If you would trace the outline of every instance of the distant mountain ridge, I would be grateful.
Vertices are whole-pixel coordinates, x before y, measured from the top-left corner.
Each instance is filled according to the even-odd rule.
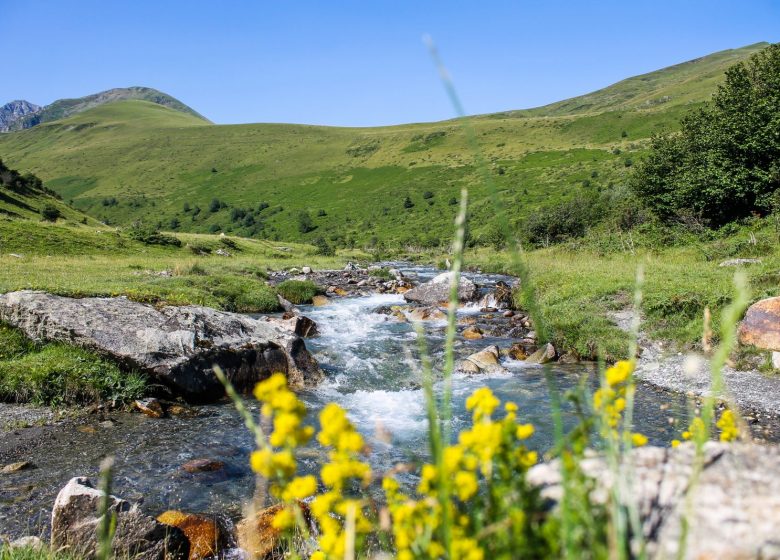
[[[39,124],[68,117],[107,103],[125,100],[139,100],[148,101],[187,114],[194,116],[208,122],[210,121],[188,106],[168,94],[152,88],[135,86],[126,88],[116,88],[79,98],[65,99],[58,100],[44,107],[39,106],[23,100],[13,101],[0,108],[0,132],[8,132],[31,128]]]
[[[0,132],[7,132],[11,130],[13,125],[28,115],[36,113],[43,108],[24,100],[14,100],[0,107]]]

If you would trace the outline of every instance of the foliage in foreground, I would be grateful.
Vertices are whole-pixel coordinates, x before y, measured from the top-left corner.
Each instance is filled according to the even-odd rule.
[[[146,387],[145,377],[138,373],[121,371],[117,365],[86,350],[59,343],[40,344],[30,341],[18,330],[0,324],[0,401],[27,402],[43,405],[72,405],[99,402],[115,402],[121,404],[142,396]]]
[[[311,303],[313,298],[322,290],[313,282],[306,280],[286,280],[275,287],[277,292],[284,298],[292,303],[297,305]]]

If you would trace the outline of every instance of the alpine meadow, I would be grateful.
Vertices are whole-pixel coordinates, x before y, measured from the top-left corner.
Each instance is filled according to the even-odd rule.
[[[540,92],[579,91],[597,74],[683,59],[679,28],[690,44],[726,46],[775,37],[758,33],[780,16],[774,6],[690,8],[624,6],[621,22],[603,6],[470,6],[439,13],[447,28],[419,6],[289,6],[238,2],[220,11],[195,3],[88,6],[86,0],[36,10],[8,1],[8,103],[0,108],[0,560],[454,560],[519,559],[622,560],[777,559],[780,498],[780,42],[756,42],[630,77],[596,91],[531,108],[468,115],[462,104],[493,107]],[[454,117],[440,121],[403,39],[425,21],[444,38],[424,40]],[[393,115],[433,115],[430,122],[359,127],[245,122],[267,100],[261,115],[322,114],[317,123],[401,122]],[[78,81],[102,85],[83,97],[57,98]],[[28,24],[39,30],[24,56],[17,46]],[[560,17],[539,27],[532,22],[551,9]],[[457,65],[466,80],[453,79],[445,62]],[[385,90],[388,78],[399,82],[396,98]],[[575,67],[589,55],[593,67]]]

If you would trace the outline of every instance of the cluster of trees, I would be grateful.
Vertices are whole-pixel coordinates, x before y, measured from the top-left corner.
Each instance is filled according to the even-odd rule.
[[[680,132],[655,136],[652,140],[649,151],[639,164],[633,166],[626,186],[609,189],[594,197],[581,197],[541,209],[521,226],[521,235],[534,246],[544,246],[583,236],[590,228],[609,222],[610,228],[626,231],[650,221],[662,227],[717,228],[741,219],[780,211],[780,44],[774,44],[727,70],[724,82],[706,105],[687,114],[682,120]],[[634,162],[629,158],[624,161],[625,167],[632,167]]]

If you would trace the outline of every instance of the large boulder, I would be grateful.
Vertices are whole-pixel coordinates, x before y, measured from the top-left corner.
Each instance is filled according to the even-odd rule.
[[[694,484],[692,480],[697,458],[693,444],[687,443],[675,448],[646,447],[633,450],[630,456],[631,475],[621,493],[623,505],[635,507],[639,516],[649,559],[671,558],[734,560],[780,558],[780,540],[777,529],[780,525],[780,448],[746,443],[721,443],[711,442],[705,445],[702,470]],[[558,502],[562,495],[560,464],[555,462],[534,466],[528,473],[529,481],[542,488],[542,496]],[[606,497],[615,481],[607,461],[600,456],[583,460],[582,468],[595,482],[594,499]],[[685,550],[679,551],[685,530],[687,534]]]
[[[245,315],[223,312],[200,306],[157,307],[131,301],[126,298],[68,298],[35,291],[20,291],[0,295],[0,320],[20,329],[31,338],[38,340],[61,341],[90,349],[115,360],[125,367],[145,372],[184,398],[196,402],[214,401],[224,395],[223,387],[214,374],[213,367],[217,364],[239,390],[248,390],[258,382],[276,372],[286,373],[292,387],[315,382],[323,375],[316,362],[308,352],[302,339],[297,335],[298,323],[255,319]]]
[[[480,308],[493,308],[501,310],[507,309],[511,309],[513,305],[512,287],[508,284],[502,281],[496,282],[496,284],[494,289],[482,297],[479,304]]]
[[[189,552],[189,544],[186,536],[180,529],[166,525],[143,513],[135,506],[126,501],[109,495],[109,510],[116,515],[116,528],[112,544],[113,555],[118,558],[132,558],[138,560],[187,560]],[[84,477],[77,477],[70,480],[57,496],[52,512],[51,541],[54,550],[64,549],[75,557],[95,558],[97,546],[97,532],[100,520],[99,509],[104,493],[96,488]]]
[[[745,345],[751,345],[765,350],[780,351],[780,296],[762,300],[749,307],[741,324],[738,333],[740,342]]]
[[[506,373],[507,370],[500,364],[500,351],[497,346],[493,345],[478,352],[472,354],[457,365],[457,371],[464,373],[471,374],[484,373],[488,374],[499,373]]]
[[[445,304],[449,301],[450,295],[450,287],[453,280],[453,272],[447,272],[438,275],[431,280],[405,292],[403,295],[407,301],[430,306]],[[463,276],[461,276],[459,281],[458,290],[458,296],[459,302],[470,302],[475,300],[478,295],[478,290],[476,285],[471,281]]]

